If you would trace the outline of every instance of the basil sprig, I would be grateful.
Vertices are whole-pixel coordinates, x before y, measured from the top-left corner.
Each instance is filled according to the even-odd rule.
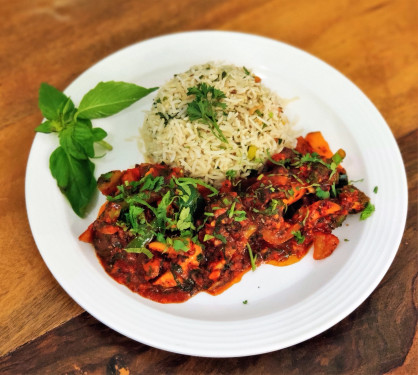
[[[96,189],[96,181],[94,175],[94,164],[90,159],[95,157],[94,143],[99,144],[110,151],[113,147],[103,140],[108,134],[101,128],[93,128],[91,120],[110,116],[119,112],[157,89],[153,88],[148,89],[131,83],[110,81],[100,83],[83,97],[77,109],[72,100],[59,90],[48,84],[42,82],[39,92],[39,107],[46,120],[35,129],[36,132],[45,133],[58,133],[59,145],[51,154],[49,164],[52,176],[56,179],[59,188],[69,201],[75,213],[82,218],[85,214],[87,207]]]

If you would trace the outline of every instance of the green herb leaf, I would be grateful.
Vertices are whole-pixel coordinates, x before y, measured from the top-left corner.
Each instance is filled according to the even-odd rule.
[[[319,187],[317,187],[316,190],[316,194],[318,198],[323,199],[328,199],[330,197],[330,193],[329,191],[325,191],[323,190]]]
[[[77,113],[77,118],[91,119],[104,118],[115,114],[128,107],[140,99],[146,96],[158,88],[152,88],[148,89],[131,83],[121,82],[109,81],[107,82],[101,82],[93,89],[88,92],[81,100]]]
[[[55,127],[55,123],[54,121],[46,120],[46,121],[42,123],[37,127],[35,129],[36,132],[47,133],[55,132],[59,130]]]
[[[62,111],[63,107],[69,99],[66,95],[54,87],[46,83],[42,83],[39,90],[39,97],[38,104],[43,116],[49,120],[58,120]]]
[[[234,214],[234,210],[236,203],[237,202],[233,202],[229,210],[228,218],[229,217],[230,218],[232,218],[232,217]]]
[[[373,191],[376,195],[378,192],[378,186],[375,186],[373,190]]]
[[[219,239],[223,244],[226,244],[227,242],[226,238],[222,235],[218,233],[215,233],[213,234],[215,238]]]
[[[127,215],[127,219],[128,223],[134,232],[138,232],[139,230],[139,224],[138,220],[140,217],[144,218],[144,208],[138,206],[132,205],[130,205],[129,208]]]
[[[360,220],[365,220],[371,216],[375,210],[375,206],[369,202],[368,202],[365,208],[362,212],[360,216]]]
[[[209,234],[205,234],[203,241],[205,242],[211,239],[216,238],[214,236]]]
[[[78,216],[83,217],[87,206],[96,190],[96,182],[93,174],[94,170],[94,164],[88,159],[78,159],[67,153],[63,147],[59,147],[50,155],[50,168],[52,175],[57,181],[59,188],[69,201],[74,211]]]
[[[331,187],[331,190],[334,197],[337,197],[337,192],[336,185],[334,182]]]
[[[300,231],[292,231],[292,233],[296,239],[298,244],[302,244],[305,240],[305,236],[302,235]]]
[[[92,129],[93,140],[94,142],[98,142],[102,140],[107,136],[107,132],[102,129],[98,127]]]
[[[175,239],[173,242],[173,246],[174,250],[178,252],[178,251],[182,251],[187,252],[189,249],[188,245],[188,241],[187,240]]]
[[[190,209],[188,206],[187,208],[183,208],[180,212],[178,221],[177,222],[177,228],[181,231],[188,229],[194,229],[193,220],[192,216],[190,214]]]
[[[248,252],[249,252],[250,261],[252,269],[252,271],[255,271],[256,269],[256,265],[255,261],[257,256],[257,253],[254,257],[252,250],[252,249],[249,243],[247,243]]]
[[[94,157],[94,139],[92,129],[91,121],[89,120],[78,119],[76,123],[73,123],[67,126],[59,133],[60,145],[64,148],[66,152],[74,157],[74,158],[83,159]]]
[[[234,220],[238,222],[240,222],[244,220],[246,220],[246,212],[244,211],[235,211],[235,215]]]
[[[151,251],[144,247],[139,248],[133,247],[131,248],[125,248],[125,251],[129,253],[140,253],[144,254],[150,259],[154,258],[153,257],[153,255]]]
[[[231,179],[235,178],[236,174],[236,171],[234,170],[228,170],[227,169],[226,174],[227,179]]]
[[[198,185],[202,186],[210,190],[215,195],[219,193],[219,191],[217,189],[201,180],[189,177],[181,177],[177,179],[175,179],[175,181],[176,183],[181,186],[184,186],[184,183],[191,185],[196,188],[197,188]]]
[[[94,192],[96,184],[93,174],[94,165],[89,159],[95,157],[94,144],[96,142],[109,150],[113,147],[103,140],[108,135],[102,128],[93,128],[90,119],[94,118],[105,117],[118,112],[157,88],[147,89],[127,82],[100,82],[96,88],[88,92],[83,98],[78,111],[70,98],[52,86],[45,83],[41,84],[39,91],[39,107],[46,120],[34,130],[43,133],[58,132],[60,146],[52,154],[50,158],[50,168],[52,175],[57,181],[59,187],[69,200],[75,212],[80,216],[84,215],[86,207]],[[124,198],[123,191],[120,196],[107,198],[111,200]]]
[[[172,201],[171,192],[167,191],[165,195],[163,197],[156,210],[155,209],[156,220],[156,224],[159,229],[165,230],[165,227],[168,220],[167,215],[167,210]]]
[[[216,110],[216,106],[222,109],[226,109],[226,104],[219,101],[227,96],[220,90],[216,89],[212,86],[210,86],[205,83],[199,83],[197,87],[192,87],[188,88],[187,95],[195,95],[195,100],[189,103],[187,109],[187,114],[192,122],[198,120],[209,126],[212,132],[217,138],[223,142],[228,143],[228,142],[218,125],[216,118],[217,115]]]

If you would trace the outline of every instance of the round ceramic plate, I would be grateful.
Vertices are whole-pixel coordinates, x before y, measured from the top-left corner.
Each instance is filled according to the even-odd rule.
[[[58,144],[54,135],[36,134],[27,165],[26,184],[27,212],[35,241],[46,264],[59,283],[74,300],[97,319],[120,333],[140,342],[165,350],[192,355],[216,357],[232,357],[259,354],[291,346],[319,334],[344,318],[366,299],[382,279],[397,252],[405,224],[407,208],[407,187],[404,167],[396,142],[383,118],[362,92],[338,71],[311,55],[288,45],[270,39],[239,33],[211,31],[173,34],[145,41],[126,48],[102,60],[77,78],[65,91],[77,105],[85,93],[101,81],[122,80],[148,87],[161,86],[175,74],[187,70],[190,66],[210,61],[234,64],[251,68],[264,84],[285,98],[298,98],[286,108],[289,117],[296,122],[301,134],[320,129],[334,151],[342,147],[347,153],[344,165],[351,180],[360,180],[356,185],[370,196],[377,209],[367,221],[360,221],[358,215],[350,217],[335,233],[340,239],[340,244],[332,256],[320,261],[313,261],[311,252],[298,263],[287,267],[264,265],[243,277],[242,281],[215,298],[202,292],[183,304],[159,304],[143,298],[117,283],[106,274],[99,263],[91,245],[79,242],[78,237],[95,218],[98,208],[106,200],[103,196],[95,198],[88,217],[81,219],[75,215],[50,174],[48,163],[50,154]],[[103,127],[109,134],[107,139],[115,148],[104,157],[96,160],[96,177],[112,169],[125,169],[145,160],[139,148],[140,138],[139,129],[144,119],[144,112],[150,108],[154,93],[109,119],[94,120],[93,125]],[[378,185],[378,194],[372,191]]]

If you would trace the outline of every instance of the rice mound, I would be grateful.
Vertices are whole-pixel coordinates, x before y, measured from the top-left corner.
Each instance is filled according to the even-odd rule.
[[[171,166],[181,166],[189,176],[201,179],[218,187],[225,178],[227,171],[234,170],[236,177],[246,177],[254,170],[260,170],[268,155],[280,152],[284,146],[293,147],[295,143],[295,135],[291,125],[283,112],[285,102],[261,83],[259,78],[244,67],[209,63],[191,67],[188,71],[176,75],[158,90],[151,109],[147,114],[142,131],[145,143],[147,160],[156,163],[163,162]],[[190,121],[187,112],[188,103],[196,99],[194,95],[187,95],[188,88],[196,86],[200,83],[205,83],[223,92],[227,96],[220,101],[226,104],[226,108],[217,110],[217,122],[228,143],[224,142],[215,136],[210,127],[198,120]]]

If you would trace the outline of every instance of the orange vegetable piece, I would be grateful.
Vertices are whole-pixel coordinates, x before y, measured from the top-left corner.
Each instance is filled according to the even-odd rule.
[[[300,226],[298,223],[293,225],[287,224],[289,223],[284,223],[282,227],[277,229],[267,228],[261,229],[261,233],[265,241],[273,245],[279,245],[289,240],[294,237],[292,232],[300,230]]]
[[[159,242],[155,241],[148,244],[148,248],[151,250],[162,252],[167,251],[168,248],[166,244]]]
[[[160,271],[161,259],[155,257],[142,265],[146,274],[145,278],[148,280],[152,279],[158,276],[158,275]]]
[[[283,199],[283,203],[289,205],[297,201],[302,198],[305,194],[306,193],[306,189],[302,188],[298,190],[292,186],[292,187],[294,194],[295,195],[288,197],[290,198]]]
[[[314,232],[314,248],[313,259],[318,260],[323,259],[331,255],[338,245],[340,240],[334,235],[330,233]]]
[[[118,226],[110,225],[104,225],[100,230],[101,233],[106,234],[112,234],[116,233],[119,229],[119,227]]]
[[[93,243],[93,224],[90,224],[88,228],[79,236],[79,240],[88,243]]]
[[[309,143],[313,150],[313,151],[326,158],[330,158],[334,155],[333,154],[327,142],[323,137],[321,132],[317,131],[318,132],[312,132],[307,134],[305,138],[308,143]]]
[[[159,285],[163,287],[175,287],[177,284],[171,271],[167,271],[152,284],[157,285]]]

